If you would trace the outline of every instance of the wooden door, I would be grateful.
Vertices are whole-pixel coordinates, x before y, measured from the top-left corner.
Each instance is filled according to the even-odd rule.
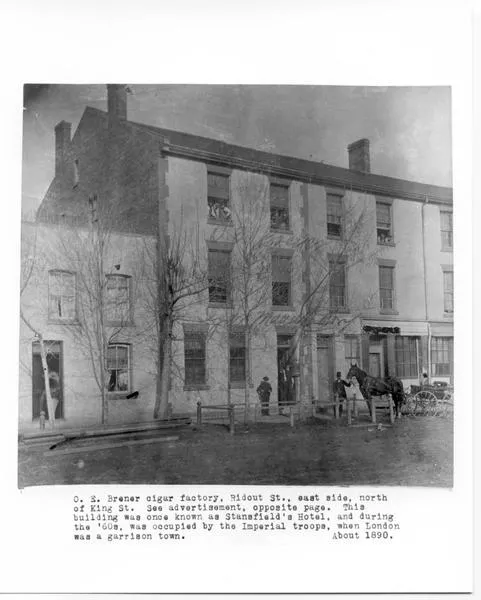
[[[382,378],[381,371],[381,356],[380,352],[369,352],[369,374],[374,377],[378,378]]]

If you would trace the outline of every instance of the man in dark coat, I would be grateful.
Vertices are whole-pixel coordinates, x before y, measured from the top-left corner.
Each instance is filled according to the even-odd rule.
[[[257,389],[257,392],[259,396],[261,405],[261,415],[269,415],[269,405],[270,395],[272,391],[272,388],[269,382],[269,377],[265,376],[260,384]]]
[[[341,372],[336,372],[336,380],[334,381],[333,388],[334,394],[338,396],[339,402],[339,416],[342,416],[344,399],[346,399],[346,394],[345,387],[350,387],[352,384],[342,379]]]

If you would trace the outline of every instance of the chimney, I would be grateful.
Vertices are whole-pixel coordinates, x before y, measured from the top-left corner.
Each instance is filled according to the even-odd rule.
[[[108,111],[109,117],[113,117],[119,120],[127,120],[127,88],[125,84],[107,84],[108,100]]]
[[[370,160],[369,139],[364,138],[354,142],[348,146],[349,162],[349,169],[366,173],[370,173]]]
[[[55,176],[58,177],[65,175],[68,171],[68,167],[70,159],[71,133],[71,123],[64,121],[60,121],[55,128]]]

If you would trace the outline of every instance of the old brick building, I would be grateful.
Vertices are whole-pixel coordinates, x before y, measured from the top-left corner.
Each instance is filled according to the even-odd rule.
[[[272,381],[271,410],[278,410],[278,401],[300,401],[307,409],[329,398],[336,370],[345,373],[353,361],[374,375],[396,374],[406,384],[417,382],[424,371],[433,379],[453,381],[453,222],[451,189],[371,174],[368,139],[349,145],[349,169],[246,148],[188,134],[131,122],[127,117],[127,93],[124,85],[109,85],[107,113],[87,106],[73,138],[70,124],[61,121],[55,129],[56,174],[38,212],[36,225],[24,226],[24,236],[36,237],[38,246],[48,244],[60,230],[88,230],[92,225],[91,198],[96,197],[98,214],[108,218],[112,231],[112,265],[121,264],[117,274],[107,269],[106,276],[119,275],[113,287],[136,292],[131,308],[135,313],[111,347],[114,388],[108,391],[109,422],[145,420],[152,416],[156,382],[155,355],[142,333],[150,320],[138,300],[145,292],[140,253],[132,248],[147,239],[152,249],[159,240],[174,240],[181,234],[191,242],[187,260],[198,260],[208,272],[208,285],[185,305],[172,330],[174,364],[170,385],[170,401],[175,412],[193,412],[198,400],[207,403],[244,402],[246,395],[251,406],[258,403],[255,389],[264,375]],[[70,331],[75,326],[75,269],[56,263],[58,252],[53,252],[37,274],[38,282],[23,301],[25,312],[44,310],[37,316],[61,374],[62,407],[59,414],[65,427],[100,422],[99,393]],[[23,429],[36,426],[40,385],[37,374],[23,370],[21,376],[20,424]],[[36,366],[38,351],[31,335],[22,324],[21,361]],[[250,334],[246,336],[242,280],[247,289],[246,270],[251,278]],[[52,289],[58,289],[72,322],[66,324],[52,308]],[[241,251],[248,237],[252,243],[248,261]],[[126,399],[132,391],[139,391],[138,398]],[[293,353],[293,336],[298,342]]]

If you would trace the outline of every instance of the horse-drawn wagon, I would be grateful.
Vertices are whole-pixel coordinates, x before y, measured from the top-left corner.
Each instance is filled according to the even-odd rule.
[[[436,381],[431,385],[411,385],[406,397],[405,408],[408,415],[419,415],[445,416],[452,410],[454,397],[454,392],[453,387],[444,382]]]

